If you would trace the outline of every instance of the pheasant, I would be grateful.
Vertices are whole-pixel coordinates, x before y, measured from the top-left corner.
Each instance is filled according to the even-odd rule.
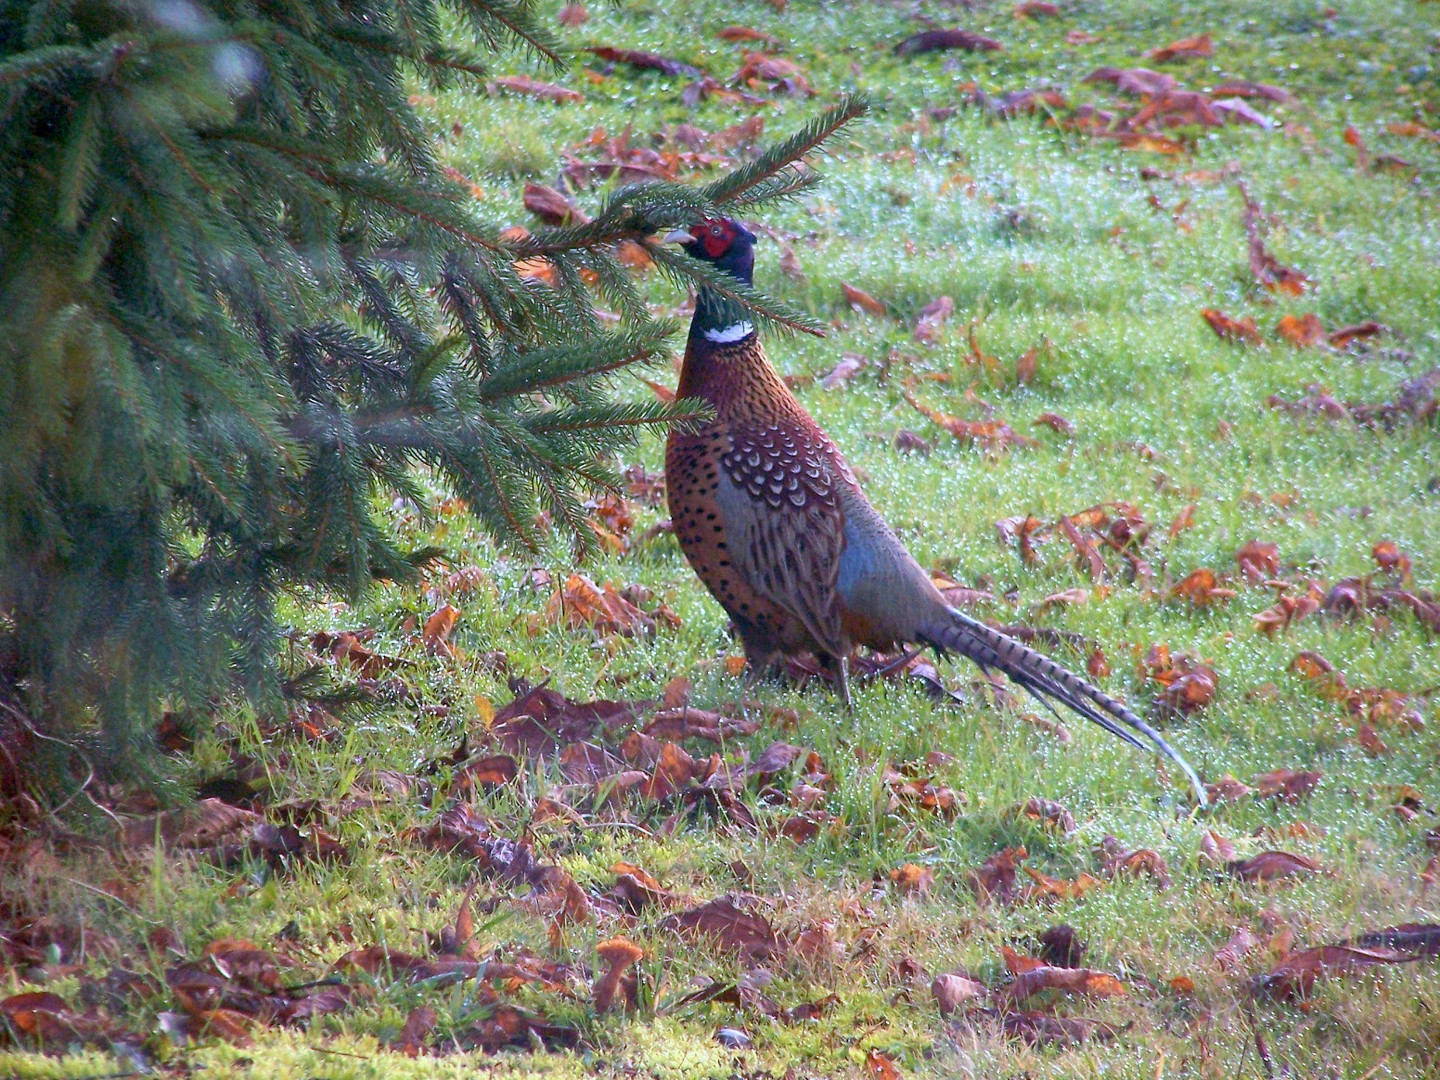
[[[910,643],[969,658],[985,670],[997,669],[1042,701],[1061,703],[1137,748],[1149,749],[1139,735],[1183,769],[1203,807],[1207,798],[1195,770],[1154,730],[1122,704],[1042,654],[951,607],[862,492],[844,456],[798,402],[768,360],[742,305],[710,288],[700,288],[676,395],[708,402],[715,417],[700,428],[672,430],[667,443],[665,468],[670,514],[685,557],[734,623],[753,676],[767,671],[782,657],[811,652],[833,678],[842,699],[849,706],[848,661],[857,645],[881,651]],[[752,283],[755,236],[734,220],[712,219],[664,237],[747,285]]]

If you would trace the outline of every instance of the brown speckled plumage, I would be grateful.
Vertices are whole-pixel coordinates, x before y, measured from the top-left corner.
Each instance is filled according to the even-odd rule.
[[[847,702],[846,663],[857,644],[884,650],[903,643],[924,644],[1001,671],[1043,700],[1062,703],[1133,745],[1148,750],[1136,732],[1182,767],[1203,804],[1205,794],[1196,774],[1160,736],[1122,704],[1038,652],[952,608],[865,497],[839,450],[798,402],[768,360],[742,309],[712,292],[701,291],[676,393],[709,402],[716,416],[698,431],[673,432],[666,447],[666,475],[671,517],[685,556],[733,621],[753,670],[759,674],[782,656],[810,652],[831,670]],[[711,220],[679,238],[689,252],[749,282],[754,237],[734,222]]]
[[[854,477],[833,444],[804,411],[767,360],[754,334],[739,343],[719,344],[692,338],[677,395],[705,399],[716,409],[716,418],[698,433],[673,433],[667,446],[666,472],[672,520],[684,551],[704,583],[731,616],[753,663],[763,667],[778,654],[807,651],[848,652],[833,601],[843,538],[836,489],[838,483],[854,484]],[[755,513],[727,524],[720,504],[741,494],[754,504]]]

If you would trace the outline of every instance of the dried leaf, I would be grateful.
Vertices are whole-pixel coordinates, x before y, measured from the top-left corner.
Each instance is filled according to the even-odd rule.
[[[1012,446],[1035,447],[1040,445],[1038,440],[1017,434],[1008,424],[998,420],[965,421],[919,403],[908,387],[901,392],[908,403],[936,424],[963,441],[973,443],[990,452],[1004,450]]]
[[[1328,337],[1329,344],[1336,349],[1346,349],[1353,342],[1366,340],[1377,335],[1388,332],[1388,327],[1373,320],[1368,320],[1357,324],[1349,325],[1331,332]]]
[[[1440,924],[1405,923],[1398,926],[1364,933],[1356,939],[1356,945],[1368,948],[1380,947],[1416,953],[1427,956],[1440,956]]]
[[[1281,768],[1255,777],[1254,782],[1259,798],[1274,798],[1281,802],[1294,804],[1310,793],[1318,784],[1324,774],[1318,771],[1299,771]]]
[[[527,181],[523,194],[524,207],[550,226],[585,225],[590,219],[570,198],[552,187]]]
[[[1268,289],[1294,296],[1301,295],[1311,280],[1299,271],[1281,264],[1265,248],[1259,225],[1264,215],[1260,207],[1251,197],[1246,187],[1241,183],[1240,190],[1246,206],[1244,221],[1248,242],[1249,265],[1257,283]]]
[[[1106,857],[1102,865],[1103,872],[1111,876],[1126,874],[1137,877],[1142,873],[1149,874],[1155,881],[1156,887],[1160,892],[1168,889],[1170,882],[1168,867],[1165,861],[1156,851],[1149,849],[1136,849],[1128,851],[1121,851]]]
[[[1410,558],[1399,550],[1398,546],[1392,541],[1381,541],[1374,545],[1371,553],[1373,559],[1382,571],[1396,574],[1403,578],[1410,576],[1412,569],[1412,563]]]
[[[890,871],[891,880],[902,895],[911,895],[924,896],[930,893],[934,884],[933,871],[914,863],[907,863]]]
[[[954,312],[954,301],[947,295],[942,295],[929,303],[919,312],[916,325],[912,335],[914,340],[927,343],[935,340],[944,324]]]
[[[735,897],[723,896],[701,906],[669,916],[659,924],[659,929],[689,937],[703,937],[726,949],[754,959],[764,959],[781,953],[782,945],[765,917],[737,906]]]
[[[1033,883],[1025,889],[1023,896],[1025,900],[1074,900],[1079,899],[1103,883],[1087,873],[1081,873],[1074,881],[1052,878],[1031,867],[1021,867],[1025,874],[1031,878]]]
[[[1279,557],[1277,544],[1252,540],[1236,551],[1234,557],[1242,573],[1250,584],[1256,585],[1275,577],[1279,572]]]
[[[1208,800],[1218,803],[1236,802],[1252,793],[1253,789],[1227,772],[1217,782],[1205,784]]]
[[[1177,83],[1174,76],[1141,68],[1131,69],[1120,69],[1112,67],[1102,67],[1091,72],[1082,79],[1083,83],[1107,82],[1115,85],[1118,91],[1139,96],[1161,97],[1176,89]]]
[[[1167,63],[1178,59],[1201,58],[1213,55],[1213,43],[1210,35],[1207,33],[1180,40],[1152,50],[1146,55],[1155,63]]]
[[[865,358],[857,353],[845,352],[836,366],[819,379],[819,386],[826,391],[834,390],[845,386],[853,376],[859,372],[866,364]]]
[[[1278,998],[1286,999],[1307,997],[1317,979],[1340,975],[1350,975],[1378,965],[1409,962],[1416,959],[1416,955],[1386,948],[1367,948],[1345,945],[1327,945],[1291,953],[1257,983],[1257,990]]]
[[[1227,839],[1221,836],[1213,830],[1207,830],[1200,840],[1199,849],[1200,857],[1211,864],[1234,861],[1237,853],[1233,844]]]
[[[650,52],[604,46],[591,46],[584,50],[603,60],[614,63],[623,63],[635,68],[655,70],[670,76],[682,75],[691,78],[702,78],[705,74],[701,69],[691,64]]]
[[[1247,316],[1237,320],[1233,319],[1216,309],[1203,309],[1200,314],[1216,334],[1223,339],[1250,344],[1260,344],[1262,339],[1257,325],[1252,317]]]
[[[1326,332],[1318,316],[1313,313],[1308,313],[1302,316],[1284,315],[1277,324],[1276,330],[1280,335],[1295,345],[1301,347],[1315,347],[1327,341]]]
[[[856,309],[878,317],[883,317],[888,314],[888,310],[884,304],[869,294],[842,281],[841,288],[844,301]]]
[[[428,652],[453,659],[457,655],[454,646],[449,643],[448,638],[461,614],[460,610],[447,603],[442,605],[426,619],[422,634],[422,639]]]
[[[940,29],[921,32],[903,40],[893,48],[897,56],[904,57],[927,52],[954,49],[969,51],[998,51],[1003,49],[1003,45],[994,39],[959,29]]]
[[[1023,803],[1011,808],[1006,814],[1028,819],[1036,822],[1064,836],[1069,836],[1075,833],[1078,827],[1072,814],[1062,803],[1037,797],[1032,797]]]
[[[1248,928],[1242,927],[1236,929],[1227,943],[1214,953],[1213,960],[1219,970],[1226,971],[1234,968],[1245,955],[1259,943]]]
[[[542,81],[523,75],[499,77],[492,80],[495,86],[507,91],[559,103],[581,102],[585,100],[584,95],[578,91]]]
[[[418,1006],[410,1010],[400,1032],[387,1046],[391,1051],[415,1058],[422,1052],[426,1039],[438,1021],[438,1014],[435,1009],[427,1006]]]
[[[877,1049],[871,1048],[868,1052],[866,1060],[866,1067],[869,1074],[877,1080],[902,1080],[902,1075],[898,1068],[890,1058]]]
[[[1237,595],[1233,589],[1219,587],[1215,573],[1207,568],[1198,568],[1171,588],[1171,595],[1185,598],[1195,605],[1201,607],[1231,599]]]
[[[1180,533],[1193,527],[1195,523],[1195,513],[1198,508],[1198,504],[1191,503],[1184,507],[1175,517],[1170,524],[1167,531],[1169,537],[1172,541],[1176,539]]]
[[[716,36],[722,40],[733,42],[746,41],[758,41],[773,47],[778,47],[781,42],[773,35],[750,27],[738,25],[731,25],[723,28],[716,32]]]
[[[982,903],[993,898],[1008,903],[1013,902],[1018,896],[1017,874],[1019,863],[1028,856],[1025,847],[1011,847],[989,857],[980,868],[967,874],[967,883]]]
[[[947,1017],[953,1013],[962,1002],[987,997],[988,987],[964,974],[951,973],[938,975],[932,982],[931,989],[942,1017]]]
[[[1319,864],[1303,856],[1281,851],[1264,851],[1247,860],[1227,863],[1226,869],[1231,875],[1247,881],[1265,881],[1302,874],[1319,872],[1321,868]]]
[[[1032,422],[1032,426],[1048,426],[1058,434],[1070,435],[1074,433],[1075,427],[1073,422],[1056,413],[1050,412],[1044,412]]]
[[[1127,992],[1124,986],[1114,975],[1093,969],[1041,966],[1019,974],[1002,992],[1009,1000],[1019,1001],[1045,990],[1054,989],[1090,997],[1126,996]]]

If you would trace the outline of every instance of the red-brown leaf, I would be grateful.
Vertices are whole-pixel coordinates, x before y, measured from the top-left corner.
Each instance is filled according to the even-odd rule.
[[[1223,339],[1250,344],[1260,344],[1262,339],[1257,325],[1252,317],[1246,316],[1238,320],[1233,319],[1216,309],[1203,309],[1200,314],[1216,334]]]
[[[1321,870],[1321,865],[1303,856],[1282,851],[1264,851],[1249,859],[1228,863],[1226,869],[1231,875],[1247,881],[1266,881],[1303,874],[1317,873]]]
[[[499,88],[515,93],[560,103],[582,102],[586,99],[583,94],[572,89],[534,79],[524,75],[497,77],[493,81]]]
[[[921,32],[903,40],[895,46],[894,53],[902,57],[939,50],[958,49],[969,51],[997,51],[1003,49],[1003,45],[994,39],[960,29],[941,29]]]
[[[1213,55],[1213,43],[1210,35],[1206,33],[1177,41],[1150,51],[1147,55],[1154,63],[1167,63],[1177,59],[1196,58],[1207,57]]]
[[[1326,332],[1318,316],[1313,313],[1308,313],[1302,316],[1284,315],[1277,324],[1276,330],[1280,335],[1298,347],[1312,347],[1327,342]]]
[[[1019,1001],[1047,989],[1054,989],[1090,997],[1126,996],[1127,992],[1124,986],[1114,975],[1093,969],[1040,966],[1017,975],[1014,981],[1002,990],[1004,995],[1013,1001]]]
[[[1284,999],[1307,996],[1317,979],[1338,975],[1349,975],[1378,965],[1408,962],[1416,959],[1414,955],[1387,948],[1368,948],[1346,945],[1326,945],[1290,953],[1260,981],[1259,988],[1270,995]]]
[[[888,314],[888,310],[883,303],[864,291],[842,282],[841,289],[845,302],[857,309],[882,318]]]

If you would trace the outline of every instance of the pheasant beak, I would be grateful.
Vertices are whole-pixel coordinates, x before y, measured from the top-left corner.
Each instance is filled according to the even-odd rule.
[[[689,244],[695,242],[695,237],[686,229],[677,228],[666,234],[662,239],[663,243]]]

